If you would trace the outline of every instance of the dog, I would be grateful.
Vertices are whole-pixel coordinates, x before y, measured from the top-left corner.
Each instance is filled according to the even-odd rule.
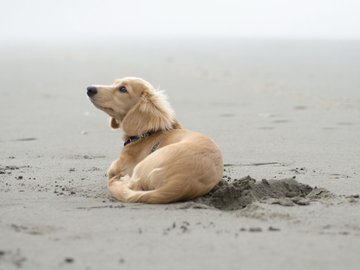
[[[140,78],[127,77],[116,81],[111,85],[95,85],[87,87],[87,94],[90,100],[96,107],[109,115],[111,128],[116,129],[121,127],[123,132],[124,146],[119,158],[113,162],[107,172],[108,180],[108,189],[113,197],[123,202],[161,204],[188,200],[209,193],[222,178],[223,174],[223,160],[221,151],[214,141],[202,134],[184,129],[176,119],[175,114],[162,91],[157,90],[148,82]]]

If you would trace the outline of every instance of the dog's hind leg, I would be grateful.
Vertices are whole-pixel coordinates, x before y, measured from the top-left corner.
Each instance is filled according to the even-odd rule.
[[[186,188],[182,186],[176,187],[172,184],[168,183],[164,185],[154,189],[150,190],[143,190],[142,182],[138,179],[134,179],[135,176],[131,177],[127,175],[119,179],[114,177],[108,181],[108,188],[113,197],[123,202],[142,203],[160,204],[164,203],[168,203],[180,200],[183,196]]]

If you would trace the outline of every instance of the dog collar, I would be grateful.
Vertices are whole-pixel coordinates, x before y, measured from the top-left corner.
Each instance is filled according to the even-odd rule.
[[[127,144],[131,144],[130,143],[138,141],[142,139],[146,138],[155,133],[156,132],[150,131],[145,133],[144,133],[140,135],[130,136],[128,138],[124,143],[124,148]]]

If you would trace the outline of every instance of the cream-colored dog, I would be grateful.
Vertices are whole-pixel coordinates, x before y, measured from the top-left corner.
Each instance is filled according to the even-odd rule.
[[[191,199],[206,194],[221,180],[223,173],[223,162],[222,155],[217,145],[209,138],[201,134],[183,129],[175,118],[174,113],[163,94],[155,89],[147,82],[139,78],[126,77],[115,81],[112,85],[95,85],[87,88],[87,94],[94,105],[111,116],[110,124],[112,128],[123,128],[124,147],[119,158],[112,163],[108,171],[108,189],[114,197],[123,202],[164,203]]]

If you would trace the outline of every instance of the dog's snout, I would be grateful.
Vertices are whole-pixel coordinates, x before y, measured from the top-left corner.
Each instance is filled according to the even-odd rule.
[[[93,86],[89,86],[88,88],[87,86],[87,94],[89,97],[93,97],[96,93],[97,95],[97,88]]]

